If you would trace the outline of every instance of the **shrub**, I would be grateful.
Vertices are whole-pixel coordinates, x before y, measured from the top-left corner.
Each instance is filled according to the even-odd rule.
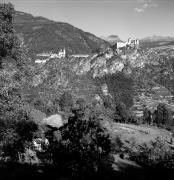
[[[28,106],[26,105],[22,99],[20,91],[20,84],[14,81],[13,80],[13,73],[7,72],[3,70],[0,75],[1,82],[0,91],[0,139],[1,153],[4,157],[8,157],[10,161],[18,161],[19,159],[19,154],[23,152],[24,152],[26,144],[30,143],[34,134],[37,130],[37,126],[33,121],[29,114]]]
[[[121,139],[120,136],[117,135],[116,137],[112,138],[112,152],[117,153],[123,153],[123,146],[124,144]]]
[[[78,106],[79,110],[80,108],[83,109],[86,107],[86,103],[84,99],[82,98],[80,98],[76,100],[76,105]]]
[[[143,122],[146,123],[150,124],[152,122],[151,115],[150,109],[149,111],[146,107],[143,112]]]
[[[94,174],[99,170],[102,163],[108,161],[111,148],[111,144],[109,136],[105,129],[101,126],[100,122],[92,111],[89,114],[85,112],[90,110],[86,108],[84,111],[81,109],[73,109],[73,116],[68,119],[68,124],[61,129],[62,140],[58,141],[50,141],[50,146],[48,152],[52,158],[53,165],[57,168],[57,171],[61,172],[65,172],[72,177],[79,177],[84,175]]]
[[[159,138],[156,138],[156,140],[151,142],[150,144],[145,143],[134,148],[134,151],[129,151],[130,159],[136,161],[136,162],[144,167],[154,167],[159,168],[157,167],[166,168],[174,168],[174,159],[173,161],[174,156],[170,148],[170,147],[167,146],[166,143]]]
[[[162,126],[163,128],[163,126],[172,125],[172,120],[171,111],[170,113],[169,109],[166,108],[165,104],[161,104],[161,102],[157,107],[157,109],[155,110],[153,115],[154,119],[154,124],[155,122],[158,126]]]
[[[125,105],[122,103],[117,103],[115,107],[114,116],[114,121],[119,122],[125,122],[123,123],[128,122],[129,118],[128,110],[127,110]]]
[[[59,104],[61,109],[64,111],[70,111],[73,106],[73,99],[70,93],[66,92],[64,92],[61,96],[59,100]]]
[[[7,156],[10,161],[17,161],[21,158],[19,158],[20,153],[24,153],[28,143],[28,146],[32,140],[34,135],[38,128],[37,126],[32,119],[27,111],[21,107],[20,110],[18,105],[16,108],[18,109],[13,109],[16,107],[14,107],[8,106],[8,113],[3,116],[1,116],[0,123],[1,130],[0,131],[0,136],[1,152],[3,157],[7,158]],[[14,106],[17,104],[13,104]],[[6,108],[2,109],[5,110],[5,109]]]

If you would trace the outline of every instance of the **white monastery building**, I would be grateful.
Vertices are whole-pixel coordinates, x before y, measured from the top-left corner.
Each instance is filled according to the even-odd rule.
[[[51,59],[55,58],[59,58],[57,59],[61,58],[65,58],[66,56],[66,52],[65,47],[63,50],[62,48],[59,52],[58,50],[58,53],[51,53],[53,52],[47,53],[43,53],[37,54],[38,57],[42,57],[43,58],[43,57],[47,59],[40,59],[35,60],[35,63],[41,64],[39,63],[45,63]]]
[[[137,47],[138,49],[139,45],[139,41],[140,40],[136,39],[129,38],[127,42],[118,42],[116,43],[117,49],[124,47],[128,47],[126,46],[133,47]]]

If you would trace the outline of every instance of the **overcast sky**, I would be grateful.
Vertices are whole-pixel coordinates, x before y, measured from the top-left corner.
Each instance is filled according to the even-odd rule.
[[[16,10],[25,12],[30,13],[36,16],[43,16],[56,21],[60,21],[69,23],[85,31],[90,32],[98,36],[107,36],[112,34],[117,35],[122,39],[125,40],[129,37],[137,38],[141,38],[152,35],[174,36],[174,0],[0,0],[0,2],[10,2],[14,5]]]

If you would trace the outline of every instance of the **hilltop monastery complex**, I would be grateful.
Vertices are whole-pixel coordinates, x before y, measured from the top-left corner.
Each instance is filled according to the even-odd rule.
[[[116,45],[117,50],[118,49],[124,47],[131,46],[129,47],[134,47],[138,48],[139,46],[139,41],[140,40],[136,39],[129,38],[127,42],[117,42]]]

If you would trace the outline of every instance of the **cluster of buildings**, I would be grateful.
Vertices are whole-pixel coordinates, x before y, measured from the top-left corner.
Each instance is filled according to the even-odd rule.
[[[138,48],[139,46],[139,41],[140,40],[136,39],[129,38],[128,41],[124,42],[117,42],[116,45],[117,50],[118,49],[124,47],[134,47]]]
[[[49,60],[51,59],[58,58],[58,59],[61,58],[65,58],[66,56],[66,52],[65,48],[60,50],[59,49],[58,53],[51,53],[53,52],[47,53],[43,53],[37,54],[37,57],[40,57],[42,59],[37,59],[36,58],[35,63],[45,63]]]

